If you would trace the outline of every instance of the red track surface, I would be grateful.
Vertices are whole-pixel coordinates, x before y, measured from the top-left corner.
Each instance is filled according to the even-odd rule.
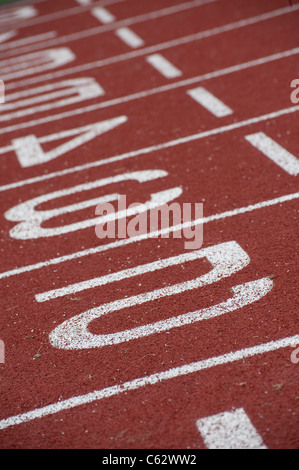
[[[35,17],[1,24],[2,32],[15,31],[15,35],[0,43],[0,76],[6,84],[6,102],[0,115],[1,167],[0,181],[1,219],[1,301],[0,338],[5,344],[5,363],[0,365],[0,448],[202,449],[209,446],[196,425],[197,420],[242,407],[267,448],[298,448],[298,362],[294,353],[298,337],[297,265],[298,226],[296,221],[298,179],[250,144],[244,137],[262,132],[294,156],[299,157],[298,132],[298,105],[291,102],[291,81],[298,77],[299,2],[290,7],[286,0],[227,0],[195,2],[172,1],[178,12],[163,10],[170,8],[168,0],[96,2],[83,6],[74,0],[55,2],[47,0],[34,3]],[[232,297],[232,287],[263,279],[272,286],[259,300],[219,316],[114,344],[83,349],[66,349],[52,345],[49,336],[59,324],[100,305],[198,278],[213,268],[204,258],[38,303],[37,294],[185,253],[184,239],[144,239],[109,247],[114,240],[98,240],[93,226],[54,236],[18,239],[9,231],[18,224],[5,212],[21,203],[48,193],[110,177],[116,177],[108,186],[82,191],[39,204],[37,210],[48,210],[113,193],[126,194],[128,203],[147,201],[153,193],[181,187],[178,203],[203,203],[204,217],[217,216],[203,223],[203,249],[234,240],[250,259],[243,269],[208,285],[116,311],[94,320],[88,327],[95,336],[123,331],[215,306]],[[14,139],[35,135],[46,153],[75,136],[42,137],[122,116],[127,116],[123,123],[45,163],[22,167],[13,146]],[[105,94],[82,98],[77,103],[58,103],[74,94],[34,101],[42,92],[34,89],[60,82],[89,76],[103,88]],[[67,64],[35,71],[29,68],[40,65],[34,56],[22,74],[15,58],[55,48],[68,48],[74,55]],[[186,91],[202,86],[232,110],[231,114],[219,118],[190,97]],[[94,218],[94,206],[53,217],[42,224],[47,229]],[[177,78],[167,78],[146,61],[149,54],[161,54],[182,73]],[[117,175],[147,170],[163,170],[165,176],[141,183],[131,180],[118,182]],[[140,47],[130,47],[115,34],[115,29],[127,26],[144,41]],[[103,4],[115,20],[103,25],[90,11]],[[37,42],[27,38],[54,31],[56,35]],[[18,7],[1,8],[0,16]],[[87,403],[86,395],[99,390]],[[121,21],[143,15],[138,21]],[[23,99],[29,102],[10,105]],[[22,208],[23,220],[29,218]],[[147,378],[158,373],[157,380]],[[151,18],[148,13],[161,12]]]

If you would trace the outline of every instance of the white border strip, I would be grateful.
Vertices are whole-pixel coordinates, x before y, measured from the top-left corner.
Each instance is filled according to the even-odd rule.
[[[96,19],[104,24],[108,24],[113,22],[116,20],[115,16],[111,14],[108,10],[103,7],[95,7],[97,8],[92,8],[91,13]]]
[[[142,38],[135,33],[134,31],[127,27],[122,27],[115,30],[115,32],[116,36],[120,39],[128,46],[132,48],[136,48],[144,46],[144,42]]]
[[[250,144],[256,148],[277,165],[289,174],[296,177],[299,173],[299,159],[285,149],[272,139],[262,132],[258,132],[256,133],[245,136],[245,138]]]
[[[146,57],[146,61],[153,67],[161,74],[166,78],[170,79],[175,78],[176,78],[182,75],[182,72],[164,57],[163,55],[159,54],[153,54]]]
[[[99,400],[142,388],[148,385],[160,384],[165,381],[222,365],[235,362],[261,354],[276,351],[282,348],[290,347],[299,342],[299,335],[294,336],[270,342],[228,353],[220,356],[214,357],[167,370],[120,384],[82,395],[77,396],[43,407],[24,413],[7,418],[0,421],[0,430],[13,426],[28,422],[51,415],[83,405],[92,403]]]
[[[203,87],[196,87],[198,88],[188,90],[187,93],[191,98],[203,107],[208,111],[215,116],[219,118],[227,116],[233,114],[232,108],[230,108],[210,92]]]
[[[197,420],[196,425],[202,437],[207,448],[212,449],[267,449],[262,439],[243,408],[239,408],[237,409],[220,413]]]

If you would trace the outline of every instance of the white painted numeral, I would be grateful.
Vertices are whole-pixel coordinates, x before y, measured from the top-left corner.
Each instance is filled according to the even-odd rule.
[[[68,106],[88,99],[96,98],[103,95],[104,91],[100,85],[96,82],[94,78],[85,77],[83,78],[71,79],[37,87],[27,89],[20,92],[6,94],[6,102],[2,108],[2,112],[0,116],[0,121],[10,120],[42,112],[49,111],[55,108]],[[40,104],[48,101],[52,102],[45,104]],[[18,110],[12,112],[12,110]]]
[[[54,200],[61,197],[70,195],[124,181],[135,180],[141,183],[163,177],[167,176],[167,172],[160,170],[145,170],[118,175],[79,185],[71,188],[60,190],[33,198],[12,208],[5,213],[6,220],[21,222],[10,230],[10,237],[18,239],[36,239],[44,237],[50,237],[68,233],[94,226],[101,222],[101,218],[97,217],[90,219],[54,228],[43,228],[41,223],[63,214],[67,214],[104,203],[118,200],[120,195],[116,193],[103,196],[51,210],[36,210],[36,207],[45,202]],[[167,203],[181,195],[182,191],[180,187],[176,187],[171,189],[153,194],[151,196],[151,200],[142,205],[143,210],[146,211]],[[130,215],[136,214],[140,212],[140,207],[136,207],[135,212]],[[117,212],[114,216],[118,217]]]
[[[217,305],[155,322],[155,323],[143,325],[135,328],[108,334],[93,334],[88,329],[89,324],[94,320],[98,319],[105,315],[148,302],[192,290],[218,281],[223,278],[231,275],[246,266],[249,262],[249,257],[236,242],[232,241],[169,259],[156,262],[136,268],[118,273],[118,276],[111,276],[110,280],[106,279],[104,283],[113,282],[136,275],[135,269],[138,269],[137,275],[142,274],[173,265],[199,258],[206,257],[214,268],[208,273],[192,280],[159,289],[108,303],[84,312],[66,321],[53,330],[49,337],[51,344],[55,347],[63,349],[79,349],[98,348],[108,345],[114,345],[169,330],[196,322],[213,318],[238,309],[254,302],[264,296],[271,290],[273,283],[269,278],[265,278],[232,287],[233,296],[227,300]],[[97,279],[96,285],[100,283],[100,279]],[[43,299],[39,296],[38,300],[48,300]]]
[[[22,78],[25,76],[40,73],[50,69],[56,68],[67,64],[74,60],[75,56],[69,48],[63,47],[62,48],[58,48],[39,51],[28,54],[6,59],[0,61],[0,70],[2,70],[1,77],[4,80],[14,80],[17,78]]]
[[[13,147],[17,155],[19,162],[22,167],[27,167],[48,162],[80,146],[102,134],[114,128],[127,121],[127,116],[119,116],[119,117],[81,127],[53,134],[40,139],[33,135],[17,138],[12,141]],[[77,136],[63,144],[47,152],[44,152],[40,144],[42,142],[49,142],[75,135]]]

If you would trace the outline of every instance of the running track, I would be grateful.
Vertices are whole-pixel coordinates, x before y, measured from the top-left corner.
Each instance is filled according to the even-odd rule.
[[[0,8],[0,78],[5,82],[5,104],[0,104],[1,291],[0,448],[202,449],[207,448],[298,448],[298,403],[299,350],[297,279],[299,146],[298,141],[299,94],[290,84],[299,77],[299,2],[283,0],[150,0],[65,0],[61,2],[39,0]],[[126,194],[128,204],[153,200],[203,204],[203,215],[193,222],[193,230],[203,226],[203,243],[200,249],[185,249],[184,239],[171,234],[183,226],[170,227],[165,238],[137,234],[131,238],[99,240],[95,234],[95,208],[101,197]]]

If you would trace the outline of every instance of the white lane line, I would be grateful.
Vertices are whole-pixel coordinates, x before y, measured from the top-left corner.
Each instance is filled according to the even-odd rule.
[[[153,20],[199,7],[206,4],[213,3],[220,0],[193,0],[181,4],[168,7],[160,10],[154,11],[117,21],[115,24],[108,24],[83,30],[82,31],[61,36],[57,40],[41,44],[35,47],[36,48],[54,46],[64,43],[68,44],[72,41],[83,39],[88,37],[110,31],[116,27],[131,26],[138,23]],[[20,48],[12,53],[23,53],[34,49],[30,48],[22,49],[24,48]],[[0,46],[0,52],[3,48],[6,52],[9,47],[5,48]]]
[[[194,227],[199,224],[202,224],[224,219],[238,215],[244,214],[268,207],[270,207],[294,200],[299,198],[299,192],[283,196],[270,200],[263,201],[255,204],[251,204],[247,206],[202,218],[189,222],[170,227],[165,229],[138,236],[125,239],[96,247],[83,250],[66,255],[50,259],[31,265],[25,266],[8,271],[0,273],[0,280],[5,278],[44,268],[52,265],[56,265],[61,263],[107,251],[111,249],[116,249],[133,243],[138,242],[170,233],[183,230],[187,227]]]
[[[292,107],[286,108],[242,121],[191,135],[173,140],[160,144],[117,155],[81,165],[31,178],[7,184],[0,187],[0,192],[12,189],[26,185],[62,176],[76,172],[85,170],[128,159],[173,147],[212,136],[220,134],[261,122],[273,119],[299,111],[299,105],[297,105]]]
[[[108,24],[113,22],[116,20],[115,16],[111,14],[108,10],[103,7],[96,7],[91,10],[91,14],[97,19],[104,24]]]
[[[77,3],[81,5],[88,5],[92,3],[92,0],[76,0]]]
[[[206,446],[210,449],[267,449],[262,439],[243,408],[240,408],[235,410],[224,412],[197,420],[196,424]]]
[[[160,54],[154,54],[146,57],[146,61],[151,65],[166,78],[176,78],[182,75],[182,72],[177,68],[163,56]]]
[[[203,87],[198,87],[187,91],[187,94],[194,100],[210,112],[215,116],[221,118],[219,117],[224,117],[233,114],[232,108],[230,108]]]
[[[115,33],[124,43],[130,47],[135,48],[136,48],[140,47],[144,45],[144,40],[129,28],[127,27],[123,27],[121,28],[116,29]]]
[[[15,48],[20,44],[34,44],[39,43],[46,40],[56,38],[57,36],[57,32],[55,31],[48,31],[50,32],[40,34],[33,36],[12,41],[5,45],[6,47],[10,47]],[[0,43],[10,39],[12,37],[16,36],[18,33],[18,31],[9,31],[9,32],[2,34],[0,34]]]
[[[299,174],[299,159],[282,147],[263,132],[259,132],[245,136],[245,139],[252,145],[284,170],[291,175],[296,176]]]
[[[245,70],[252,67],[256,67],[262,65],[278,60],[290,57],[299,54],[299,47],[281,52],[235,65],[222,69],[207,73],[187,79],[168,84],[162,86],[117,98],[108,100],[97,104],[77,108],[73,110],[26,122],[6,127],[0,129],[0,135],[9,132],[58,120],[60,120],[77,115],[113,106],[148,97],[157,94],[166,92],[177,89],[181,87],[192,85],[199,82],[227,75]]]
[[[122,384],[109,387],[82,395],[72,397],[68,399],[58,402],[4,419],[0,420],[0,430],[13,426],[28,422],[80,406],[85,404],[89,404],[102,399],[120,395],[120,394],[139,389],[149,385],[153,385],[157,384],[162,386],[162,382],[215,367],[235,362],[259,355],[277,351],[283,348],[287,348],[299,341],[299,334],[293,336],[277,340],[232,352],[222,355],[191,363],[164,371],[125,382]]]
[[[54,80],[54,78],[63,77],[71,74],[84,72],[92,69],[104,67],[113,64],[118,63],[146,55],[154,54],[159,51],[165,50],[197,41],[217,35],[252,25],[290,13],[290,11],[299,10],[299,4],[294,6],[292,10],[288,7],[278,9],[268,13],[259,15],[235,22],[223,25],[219,27],[189,35],[152,46],[147,47],[126,53],[87,63],[64,69],[63,70],[33,77],[29,79],[16,81],[11,80],[10,84],[6,85],[9,89],[18,87],[22,87],[42,81]]]

